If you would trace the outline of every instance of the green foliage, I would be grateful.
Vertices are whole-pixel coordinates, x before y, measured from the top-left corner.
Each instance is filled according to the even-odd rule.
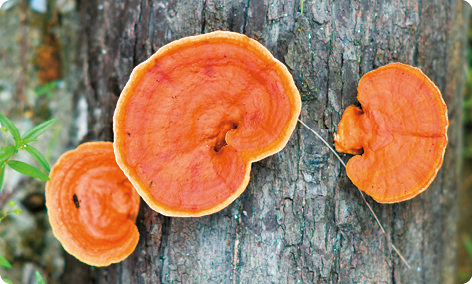
[[[472,260],[472,240],[470,236],[466,235],[462,238],[464,246],[468,254],[470,259]]]
[[[471,270],[467,266],[464,268],[459,265],[459,268],[457,273],[457,277],[459,281],[459,282],[464,283],[470,280],[472,276]],[[464,235],[461,237],[466,253],[467,251],[468,257],[471,261],[472,259],[472,238],[468,235]]]
[[[4,257],[1,254],[0,256],[0,266],[5,268],[10,269],[12,266],[8,260]]]
[[[10,263],[4,256],[0,255],[0,266],[4,268],[8,269],[12,268],[12,265]],[[9,284],[13,284],[10,279],[3,278],[2,280],[7,283]]]
[[[14,139],[15,143],[15,144],[19,144],[21,137],[18,128],[14,125],[12,121],[5,116],[1,114],[0,115],[0,123],[4,126],[6,130],[3,130],[6,136],[6,131],[8,131],[9,133],[10,132]]]
[[[55,80],[48,83],[44,84],[40,87],[36,89],[35,90],[35,94],[39,96],[44,95],[45,95],[49,98],[51,98],[54,93],[54,90],[57,86],[59,81]]]
[[[47,171],[49,172],[50,171],[50,167],[47,161],[43,155],[35,148],[29,145],[25,145],[24,148],[37,162]]]
[[[4,268],[8,269],[12,268],[12,266],[8,260],[4,257],[1,254],[0,257],[0,266]],[[46,284],[45,280],[44,279],[38,270],[35,270],[35,275],[37,283],[38,284]],[[10,280],[5,278],[1,279],[8,284],[12,284],[14,283]]]
[[[0,169],[0,191],[1,189],[1,188],[3,184],[5,172],[5,168],[3,165]]]
[[[38,270],[36,270],[35,273],[36,279],[38,284],[46,284],[45,280],[44,279]]]
[[[13,215],[18,215],[21,213],[21,209],[19,208],[13,208],[17,205],[16,204],[14,201],[10,200],[8,204],[8,210],[6,211],[0,211],[0,222],[9,215],[15,214]],[[1,267],[1,263],[0,265]]]
[[[40,135],[54,124],[57,120],[56,118],[48,120],[36,126],[29,130],[21,137],[17,127],[4,115],[0,114],[0,122],[3,127],[0,128],[4,133],[5,137],[5,147],[1,147],[0,154],[0,190],[3,184],[5,168],[7,166],[20,173],[32,177],[47,181],[49,179],[48,175],[35,167],[19,161],[10,160],[12,156],[20,151],[25,150],[47,171],[51,171],[49,164],[43,155],[35,148],[29,144],[38,141],[37,139]],[[15,143],[16,144],[7,146],[8,140],[8,132],[12,135]]]
[[[11,160],[7,162],[7,165],[14,170],[20,173],[31,177],[40,179],[46,181],[50,180],[48,176],[44,173],[38,169],[26,163],[19,161],[17,161]]]
[[[0,162],[3,162],[10,158],[11,156],[17,152],[17,150],[15,146],[12,145],[2,149],[0,152]]]
[[[23,142],[24,142],[29,139],[35,139],[40,136],[43,132],[52,126],[57,120],[57,118],[53,118],[53,119],[48,120],[34,127],[26,132],[22,137]]]
[[[4,147],[0,146],[0,190],[2,189],[5,173],[6,166],[24,175],[46,181],[50,180],[47,174],[35,167],[26,163],[19,161],[11,160],[12,156],[20,151],[25,150],[39,163],[42,168],[49,172],[50,168],[49,164],[43,155],[35,148],[28,144],[36,142],[38,137],[55,123],[58,119],[50,119],[34,127],[21,136],[18,129],[11,120],[0,113],[0,121],[1,125],[0,130],[4,133],[5,143]],[[13,214],[17,215],[21,214],[21,209],[18,208],[14,208],[16,204],[12,201],[10,201],[8,211],[0,211],[0,222],[9,215]],[[15,144],[13,145],[8,145],[8,133],[12,134]]]

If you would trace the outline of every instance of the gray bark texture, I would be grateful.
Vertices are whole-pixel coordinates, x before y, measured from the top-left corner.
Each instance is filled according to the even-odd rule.
[[[450,123],[449,142],[443,166],[429,189],[412,200],[392,205],[383,205],[367,198],[387,230],[387,238],[383,235],[356,188],[350,181],[338,160],[317,137],[299,125],[285,149],[281,152],[253,165],[249,187],[235,202],[221,212],[203,218],[169,218],[153,212],[143,201],[137,223],[141,236],[135,252],[123,262],[104,268],[88,268],[69,257],[63,282],[76,283],[80,278],[85,283],[454,283],[456,262],[458,202],[461,145],[462,97],[465,81],[464,65],[469,6],[463,0],[376,0],[304,1],[302,14],[301,1],[253,0],[193,0],[123,0],[117,1],[83,0],[78,3],[82,25],[79,60],[79,87],[76,93],[77,99],[86,98],[88,110],[88,134],[84,140],[112,140],[112,118],[116,102],[133,68],[165,44],[182,37],[220,30],[227,30],[243,33],[259,41],[289,68],[301,93],[303,103],[301,119],[331,142],[344,109],[356,103],[357,83],[364,73],[388,63],[397,61],[420,67],[439,87],[448,106]],[[411,265],[410,270],[390,247],[394,243]]]

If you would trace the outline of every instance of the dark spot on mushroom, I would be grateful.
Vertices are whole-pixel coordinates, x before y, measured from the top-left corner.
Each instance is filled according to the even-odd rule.
[[[80,204],[78,198],[76,194],[74,194],[73,197],[73,201],[77,209],[80,208]]]
[[[128,132],[127,135],[130,136],[132,135]]]
[[[153,184],[153,181],[151,181],[149,185],[150,188]]]

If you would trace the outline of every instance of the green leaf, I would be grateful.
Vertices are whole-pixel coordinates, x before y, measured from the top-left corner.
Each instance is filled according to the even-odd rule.
[[[26,140],[22,140],[21,144],[23,145],[33,143],[39,141],[36,139],[24,139]]]
[[[35,90],[36,95],[45,95],[49,96],[51,95],[53,90],[57,87],[58,83],[58,81],[56,80],[45,84],[40,87],[35,89],[34,92]]]
[[[472,240],[469,235],[468,237],[467,235],[462,238],[463,239],[464,247],[465,247],[467,252],[468,252],[470,258],[472,259]]]
[[[8,284],[12,284],[14,283],[10,280],[6,278],[1,279],[6,283]]]
[[[47,175],[38,169],[30,165],[20,161],[18,161],[11,160],[7,162],[7,165],[14,170],[20,173],[31,177],[40,179],[45,181],[49,181],[50,179]]]
[[[17,128],[13,123],[12,121],[2,114],[0,114],[0,122],[12,135],[14,139],[15,143],[15,144],[19,144],[21,137],[19,132]]]
[[[12,267],[12,265],[10,263],[6,258],[1,255],[0,256],[0,266],[1,266],[8,269]]]
[[[46,284],[45,280],[44,279],[38,270],[35,270],[35,274],[36,278],[38,284]]]
[[[11,199],[8,203],[9,207],[12,208],[17,204],[13,201]]]
[[[28,139],[34,139],[41,135],[44,131],[51,127],[57,120],[57,118],[53,118],[53,119],[48,120],[36,126],[29,130],[23,135],[21,139],[24,141]]]
[[[49,172],[50,171],[50,167],[49,164],[43,155],[35,148],[31,146],[27,145],[24,148],[42,167]]]
[[[22,211],[20,208],[15,209],[13,212],[15,215],[20,215]]]
[[[0,169],[0,191],[2,188],[4,179],[5,171],[5,166],[2,166]]]
[[[7,147],[0,151],[0,163],[2,163],[8,159],[14,154],[18,151],[17,150],[15,146],[11,145]]]

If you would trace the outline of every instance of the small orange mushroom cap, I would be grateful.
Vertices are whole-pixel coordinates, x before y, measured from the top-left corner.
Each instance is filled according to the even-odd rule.
[[[361,79],[358,86],[358,100],[362,106],[362,110],[354,106],[349,106],[345,111],[339,124],[337,133],[334,138],[337,151],[356,155],[348,161],[346,170],[348,176],[356,186],[377,201],[381,203],[394,203],[410,199],[427,189],[437,174],[442,164],[448,140],[447,136],[448,118],[446,105],[438,88],[420,69],[399,63],[393,63],[379,68],[364,75]]]
[[[65,250],[84,263],[95,266],[105,266],[122,261],[134,251],[139,239],[139,234],[135,222],[139,209],[140,197],[116,163],[112,142],[90,142],[81,145],[75,149],[64,153],[52,168],[50,175],[51,180],[46,183],[46,203],[49,219],[54,235],[61,243]]]
[[[119,99],[114,116],[114,143],[116,158],[118,163],[148,205],[156,211],[168,216],[193,217],[211,214],[225,208],[243,192],[249,181],[251,164],[282,150],[288,141],[296,125],[301,107],[300,95],[287,68],[272,56],[268,50],[256,41],[241,34],[220,31],[181,39],[164,46],[146,61],[135,68]]]

